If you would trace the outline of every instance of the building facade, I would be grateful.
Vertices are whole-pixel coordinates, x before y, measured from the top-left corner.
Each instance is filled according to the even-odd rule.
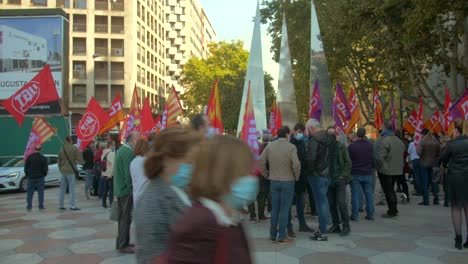
[[[183,65],[192,57],[206,58],[209,56],[208,45],[211,42],[216,40],[216,34],[206,14],[201,5],[199,0],[166,0],[166,25],[168,29],[166,37],[166,53],[167,55],[166,62],[167,82],[174,85],[177,91],[183,93],[185,89],[178,84]]]

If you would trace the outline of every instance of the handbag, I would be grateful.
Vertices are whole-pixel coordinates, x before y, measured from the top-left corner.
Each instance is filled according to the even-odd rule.
[[[109,215],[109,220],[114,221],[118,221],[118,206],[117,202],[113,202],[111,206],[111,209]]]
[[[73,170],[75,175],[75,178],[79,178],[79,173],[75,166],[73,164],[66,151],[64,145],[63,147],[63,151],[69,163],[69,164]]]

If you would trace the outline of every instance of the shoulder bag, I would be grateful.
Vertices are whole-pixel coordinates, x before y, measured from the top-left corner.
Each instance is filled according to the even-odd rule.
[[[74,172],[76,178],[80,177],[79,176],[79,173],[75,166],[73,164],[66,151],[64,145],[63,147],[63,151],[68,161],[70,166],[71,166]]]

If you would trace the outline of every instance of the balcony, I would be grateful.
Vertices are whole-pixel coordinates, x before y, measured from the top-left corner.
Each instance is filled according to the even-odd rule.
[[[186,51],[187,49],[187,44],[181,44],[179,48],[180,51]]]
[[[177,70],[177,65],[173,64],[171,64],[170,66],[169,64],[168,71],[171,73],[175,73]]]
[[[76,79],[86,79],[86,71],[84,70],[73,70],[73,78]]]
[[[121,48],[111,48],[111,56],[123,57],[124,55],[124,50]]]
[[[183,41],[182,38],[177,38],[174,40],[174,44],[178,46],[180,46],[181,45]]]
[[[173,56],[177,54],[177,48],[173,47],[172,46],[169,50],[168,54],[171,56]]]
[[[177,32],[173,31],[170,31],[168,35],[169,39],[173,40],[173,39],[177,38]]]
[[[95,1],[95,9],[98,10],[108,10],[108,1],[104,1],[100,0],[102,1]]]
[[[84,55],[82,56],[86,55],[86,48],[84,47],[73,47],[73,55]]]
[[[181,15],[182,13],[182,9],[179,5],[179,7],[175,7],[175,14],[177,15]]]
[[[174,23],[178,20],[177,19],[176,15],[172,14],[171,13],[168,17],[167,22]]]
[[[182,30],[183,28],[182,23],[181,22],[177,22],[176,24],[175,22],[175,29],[178,30]]]
[[[120,70],[116,71],[111,71],[111,79],[114,80],[124,80],[124,72]]]
[[[181,53],[177,53],[179,54],[176,54],[174,58],[177,63],[178,63],[182,60],[182,56],[183,57]]]
[[[86,24],[78,23],[74,23],[73,26],[73,31],[76,32],[86,32]]]
[[[95,32],[98,33],[108,33],[108,25],[106,24],[95,24]]]
[[[124,25],[116,25],[112,24],[111,27],[111,33],[124,34]]]

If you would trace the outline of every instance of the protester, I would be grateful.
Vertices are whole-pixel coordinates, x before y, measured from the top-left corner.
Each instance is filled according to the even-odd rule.
[[[94,158],[94,154],[92,150],[90,145],[89,144],[83,152],[83,157],[84,163],[82,168],[85,172],[86,173],[85,184],[85,191],[84,189],[86,199],[89,200],[90,198],[90,191],[93,184],[93,176]]]
[[[455,122],[454,134],[457,138],[449,142],[444,150],[442,157],[443,165],[448,168],[447,177],[447,182],[448,194],[451,206],[451,211],[452,221],[456,237],[455,238],[455,248],[462,250],[462,209],[465,213],[465,222],[467,226],[467,239],[463,246],[468,249],[468,150],[468,121],[466,120],[457,119]]]
[[[374,188],[373,184],[374,178],[374,173],[373,169],[374,161],[374,146],[365,138],[366,132],[365,128],[359,128],[357,132],[357,140],[354,141],[349,145],[348,150],[350,157],[352,166],[351,171],[352,176],[351,189],[351,201],[352,207],[351,220],[356,222],[359,218],[359,210],[361,190],[364,192],[366,204],[366,220],[374,220]]]
[[[123,253],[134,253],[134,249],[130,243],[130,236],[131,214],[133,208],[132,183],[130,172],[130,164],[135,156],[134,149],[140,133],[133,131],[135,132],[130,132],[126,139],[125,143],[117,152],[115,157],[114,174],[113,180],[114,192],[117,197],[118,207],[118,234],[116,240],[116,249]]]
[[[272,200],[268,198],[269,196],[269,181],[267,175],[262,175],[260,170],[258,174],[259,180],[259,192],[256,199],[257,203],[258,213],[258,220],[255,206],[255,202],[251,203],[248,207],[250,216],[250,222],[264,221],[268,219],[265,215],[265,209],[267,202]],[[273,139],[271,135],[268,130],[263,131],[262,140],[259,153],[261,154],[264,150],[270,141]],[[270,203],[267,204],[270,205]]]
[[[417,151],[420,158],[421,164],[420,173],[421,177],[421,181],[423,200],[419,205],[429,206],[429,188],[431,187],[434,197],[433,201],[434,205],[439,205],[439,199],[438,195],[439,189],[438,183],[433,181],[433,167],[439,167],[440,156],[441,154],[441,149],[439,141],[430,133],[428,129],[423,129],[422,133],[424,137],[420,143],[417,147]]]
[[[349,221],[349,213],[346,198],[346,186],[352,180],[351,173],[351,162],[348,151],[346,147],[347,141],[346,135],[342,134],[337,137],[338,141],[336,145],[336,157],[333,163],[331,174],[331,179],[328,191],[328,197],[332,222],[332,226],[329,228],[328,233],[338,233],[342,236],[347,236],[351,231]],[[326,132],[334,136],[336,132],[334,128],[328,128]],[[340,218],[341,216],[342,228],[340,226]]]
[[[146,156],[150,150],[149,142],[145,139],[138,139],[138,140],[134,149],[135,158],[133,160],[130,165],[130,174],[132,179],[133,193],[133,203],[135,208],[140,196],[144,191],[146,184],[149,179],[145,174],[144,167],[144,163],[146,159]]]
[[[421,167],[420,158],[417,152],[417,150],[414,141],[410,143],[408,149],[409,158],[411,162],[413,173],[414,184],[415,190],[415,195],[417,196],[421,196],[423,191],[422,192],[421,183],[422,181],[421,176]]]
[[[27,210],[29,213],[32,209],[32,202],[34,191],[37,190],[38,194],[38,206],[39,210],[44,210],[44,198],[45,178],[48,172],[48,162],[46,157],[41,154],[42,145],[35,145],[34,148],[35,151],[27,157],[25,163],[24,168],[25,176],[27,179]]]
[[[301,166],[299,181],[296,182],[294,188],[295,193],[296,209],[297,216],[299,223],[299,232],[315,232],[307,224],[305,218],[305,193],[308,188],[307,176],[305,174],[305,161],[306,155],[304,138],[305,126],[302,124],[296,124],[294,128],[294,134],[290,138],[290,142],[296,147]],[[288,233],[293,234],[292,217],[290,211],[289,215],[288,226]],[[311,191],[308,195],[312,196]]]
[[[444,207],[449,207],[448,187],[447,184],[447,170],[443,163],[441,161],[442,178],[440,181],[443,187],[444,195]],[[441,146],[441,153],[444,153],[447,145],[448,143],[451,139],[449,136],[443,136],[440,138]]]
[[[272,198],[272,210],[271,215],[270,238],[273,242],[286,243],[290,241],[286,234],[286,230],[294,193],[294,182],[299,180],[301,165],[297,154],[297,150],[295,146],[289,142],[290,130],[286,125],[278,129],[278,139],[270,143],[265,149],[261,155],[259,165],[263,175],[267,175],[270,182],[270,191]],[[295,233],[288,233],[289,238],[295,238]],[[268,171],[267,169],[268,162]]]
[[[381,132],[381,137],[376,144],[376,166],[380,182],[386,198],[388,209],[387,213],[381,216],[385,218],[393,218],[398,215],[396,194],[395,189],[395,182],[403,175],[404,163],[403,156],[406,148],[403,142],[397,137],[392,129],[392,122],[385,122],[385,130]]]
[[[100,142],[96,142],[96,151],[94,155],[94,169],[93,186],[93,190],[92,194],[93,196],[97,196],[102,199],[102,184],[101,179],[103,167],[102,164],[102,157],[103,151],[106,145]]]
[[[113,181],[114,169],[115,153],[113,149],[113,141],[109,141],[106,145],[106,147],[103,151],[101,163],[106,165],[103,168],[102,177],[104,182],[102,192],[102,207],[107,208],[107,196],[109,199],[109,206],[112,206],[113,200]]]
[[[60,183],[59,208],[59,210],[65,210],[64,204],[65,192],[68,187],[69,193],[69,200],[70,210],[75,211],[82,210],[75,206],[75,185],[77,168],[77,164],[81,164],[83,162],[82,155],[78,150],[73,144],[71,136],[67,136],[65,143],[60,150],[58,156],[58,164],[59,170],[62,175]]]
[[[136,233],[136,252],[137,262],[141,264],[149,263],[162,253],[166,249],[169,232],[185,208],[191,206],[191,202],[183,190],[191,182],[192,168],[188,153],[202,139],[199,134],[189,129],[178,127],[173,127],[164,130],[154,138],[154,144],[155,150],[145,160],[144,156],[149,148],[149,143],[143,139],[138,140],[135,149],[136,156],[131,166],[132,179],[134,179],[135,166],[140,166],[144,160],[144,173],[137,175],[137,182],[141,184],[141,178],[148,176],[149,180],[144,190],[140,188],[141,194],[134,193],[134,197],[140,197],[135,200],[134,220]]]
[[[155,263],[203,263],[207,264],[230,263],[237,263],[248,264],[253,263],[246,234],[237,212],[244,204],[253,202],[257,196],[258,188],[258,181],[256,176],[249,176],[254,166],[254,158],[249,147],[241,141],[233,137],[227,136],[216,136],[212,139],[206,141],[196,148],[193,157],[195,156],[193,176],[190,188],[190,193],[194,201],[193,207],[185,211],[173,229],[165,256],[166,260]]]
[[[330,181],[332,165],[336,157],[336,136],[329,134],[321,128],[320,122],[314,119],[310,119],[307,123],[307,128],[310,136],[306,148],[306,174],[314,196],[315,206],[317,210],[319,221],[319,230],[311,238],[312,240],[321,241],[327,241],[327,226],[329,219],[329,204],[327,194]]]

